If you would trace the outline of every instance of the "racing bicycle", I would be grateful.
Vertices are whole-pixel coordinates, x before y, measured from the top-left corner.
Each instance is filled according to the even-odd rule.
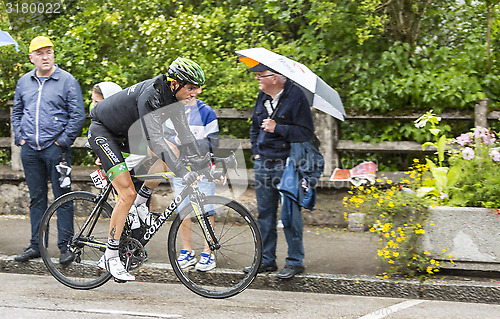
[[[221,196],[206,196],[194,185],[187,185],[162,213],[154,213],[153,223],[149,226],[142,222],[139,229],[132,230],[132,223],[128,217],[120,241],[119,251],[120,257],[128,271],[132,271],[142,266],[147,258],[145,247],[163,225],[170,224],[167,246],[170,268],[183,285],[195,293],[208,298],[227,298],[239,293],[248,287],[254,279],[262,259],[262,239],[256,220],[244,206],[233,199]],[[113,186],[99,169],[99,178],[92,174],[94,182],[101,190],[98,194],[82,191],[72,191],[56,199],[47,209],[42,219],[40,227],[40,251],[45,265],[51,274],[62,284],[75,289],[92,289],[102,285],[112,278],[109,272],[99,269],[97,265],[106,248],[109,228],[109,221],[113,208],[111,202],[114,191]],[[177,260],[182,247],[181,228],[185,219],[191,219],[192,249],[200,253],[207,242],[215,257],[216,268],[206,272],[197,271],[193,267],[181,268]],[[57,212],[60,207],[73,207],[75,221],[58,232],[57,221]],[[229,168],[237,168],[236,156],[232,153],[227,157],[210,157],[213,164],[222,163],[222,171],[218,171],[220,177],[226,176]],[[74,260],[68,265],[62,265],[57,262],[62,244],[74,254]],[[140,180],[153,179],[168,179],[174,175],[167,173],[136,175]],[[178,206],[189,196],[189,203],[177,214]],[[215,210],[215,223],[211,223],[207,210]],[[241,271],[248,266],[249,273]]]

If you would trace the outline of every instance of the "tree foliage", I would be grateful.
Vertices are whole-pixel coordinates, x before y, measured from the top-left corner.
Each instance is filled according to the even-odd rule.
[[[16,83],[20,76],[32,68],[27,57],[27,47],[34,36],[44,34],[52,38],[56,47],[56,63],[73,74],[81,84],[86,102],[90,103],[89,92],[94,82],[113,81],[124,87],[165,72],[169,63],[179,55],[195,59],[204,67],[208,80],[201,98],[214,107],[251,108],[258,89],[257,84],[241,63],[237,63],[235,50],[261,46],[300,61],[308,66],[339,92],[348,113],[389,113],[420,112],[431,108],[438,112],[451,108],[472,109],[479,99],[488,97],[495,108],[500,94],[498,56],[500,22],[496,10],[497,1],[415,0],[301,0],[290,2],[274,0],[136,0],[72,0],[66,1],[60,14],[38,14],[30,16],[10,13],[6,15],[5,6],[1,7],[0,29],[9,31],[20,44],[21,52],[16,53],[12,46],[0,47],[0,104],[12,98]],[[394,135],[394,139],[416,139],[406,132]],[[389,123],[387,132],[396,130],[395,123]]]

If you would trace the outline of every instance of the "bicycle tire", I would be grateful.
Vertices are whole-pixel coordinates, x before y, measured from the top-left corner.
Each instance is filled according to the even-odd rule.
[[[53,277],[63,284],[71,288],[84,290],[96,288],[104,284],[112,277],[109,272],[97,268],[98,261],[102,255],[106,246],[109,228],[109,220],[113,208],[106,202],[101,205],[102,211],[93,228],[81,234],[87,236],[79,239],[74,234],[79,232],[89,219],[90,214],[97,205],[97,195],[88,192],[76,191],[66,194],[56,199],[45,212],[40,225],[39,236],[39,245],[42,258],[45,265]],[[58,208],[73,206],[74,215],[73,222],[66,225],[58,225],[57,216]],[[60,251],[66,248],[76,252],[74,261],[67,265],[61,265],[59,261]],[[67,240],[65,244],[58,244],[58,236]]]
[[[262,259],[262,239],[256,220],[246,208],[234,200],[219,196],[205,196],[203,203],[208,210],[209,205],[213,205],[216,212],[214,231],[221,247],[213,252],[217,268],[204,272],[196,270],[194,265],[186,268],[181,268],[177,259],[183,246],[181,235],[182,216],[189,216],[193,223],[191,229],[191,242],[192,248],[198,255],[202,250],[206,242],[199,224],[194,221],[192,205],[188,205],[177,215],[172,224],[168,238],[168,253],[171,266],[178,279],[189,289],[193,292],[204,297],[219,299],[230,297],[240,293],[250,285],[257,275],[257,271]],[[242,272],[247,266],[251,270],[247,273]]]

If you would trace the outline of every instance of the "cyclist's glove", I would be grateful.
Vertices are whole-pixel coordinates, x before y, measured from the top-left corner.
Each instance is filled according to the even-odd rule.
[[[194,183],[197,179],[199,175],[196,171],[191,171],[187,173],[183,176],[182,184],[186,185],[190,185]]]

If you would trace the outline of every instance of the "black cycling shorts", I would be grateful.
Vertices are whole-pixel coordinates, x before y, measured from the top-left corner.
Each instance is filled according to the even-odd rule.
[[[128,146],[127,148],[126,138],[117,136],[107,129],[103,124],[96,120],[92,120],[88,134],[88,141],[93,150],[98,156],[101,162],[102,167],[106,172],[109,179],[110,180],[123,173],[128,171],[122,152],[128,152]]]

